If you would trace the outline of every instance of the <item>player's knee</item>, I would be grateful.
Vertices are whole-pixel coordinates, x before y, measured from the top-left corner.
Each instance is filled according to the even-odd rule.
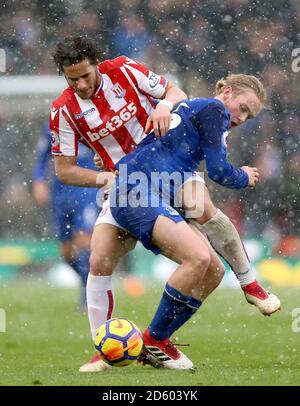
[[[203,268],[207,269],[209,266],[211,262],[211,258],[208,248],[207,251],[205,253],[201,253],[201,263]]]
[[[225,267],[223,265],[219,265],[221,266],[216,267],[215,274],[215,278],[218,284],[221,282],[224,276],[225,272]]]
[[[208,249],[206,250],[196,250],[189,258],[189,262],[191,267],[196,273],[198,272],[202,272],[208,268],[210,264],[211,260],[211,257]]]
[[[74,251],[71,240],[70,242],[68,239],[67,241],[63,241],[60,246],[61,253],[65,261],[68,262],[72,261],[72,260],[74,256]]]
[[[85,249],[90,249],[91,236],[89,233],[81,231],[75,234],[73,240],[73,244],[76,248],[80,250]]]
[[[210,283],[216,288],[221,282],[224,276],[225,272],[225,267],[222,265],[218,265],[220,266],[216,266],[210,274],[209,276],[210,278]],[[210,271],[209,269],[208,272]]]
[[[204,206],[198,202],[193,202],[193,204],[187,205],[184,206],[185,214],[185,218],[188,219],[196,219],[201,218],[204,214]]]
[[[115,266],[115,262],[111,257],[103,255],[103,254],[95,252],[92,251],[92,252],[90,256],[90,273],[94,275],[107,276],[112,274]]]
[[[124,254],[126,254],[134,249],[137,243],[137,241],[136,239],[132,237],[128,237],[124,242]]]
[[[212,219],[217,212],[218,209],[214,206],[212,202],[211,202],[206,205],[205,203],[203,214],[202,212],[202,215],[196,218],[197,217],[193,218],[200,224],[203,224],[207,222]]]
[[[194,219],[202,217],[205,211],[205,208],[204,203],[202,199],[193,198],[192,196],[187,196],[183,201],[182,206],[185,212],[185,218],[192,219]]]

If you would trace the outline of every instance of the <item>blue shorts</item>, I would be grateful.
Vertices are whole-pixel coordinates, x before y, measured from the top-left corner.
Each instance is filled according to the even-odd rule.
[[[67,193],[53,194],[52,201],[53,217],[56,237],[62,242],[73,239],[74,233],[85,232],[91,234],[96,220],[99,213],[99,209],[96,203],[96,193],[94,190],[90,189],[84,194],[85,188],[78,188],[78,192],[76,196]]]
[[[158,216],[168,217],[176,223],[178,223],[185,220],[174,208],[162,201],[159,197],[159,207],[149,207],[151,206],[143,207],[118,207],[118,202],[114,207],[110,206],[111,212],[117,223],[124,228],[143,244],[146,249],[150,250],[157,255],[161,253],[160,249],[151,242],[153,228]],[[148,197],[148,201],[151,202],[151,196],[149,192]]]

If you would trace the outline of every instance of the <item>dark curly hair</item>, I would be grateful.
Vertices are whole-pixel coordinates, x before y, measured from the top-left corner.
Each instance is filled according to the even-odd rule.
[[[90,63],[94,65],[97,64],[98,58],[100,51],[90,39],[85,36],[71,36],[66,38],[57,44],[55,53],[53,54],[53,58],[57,66],[58,70],[60,74],[63,72],[63,68],[70,65],[78,63],[86,59],[88,59]]]

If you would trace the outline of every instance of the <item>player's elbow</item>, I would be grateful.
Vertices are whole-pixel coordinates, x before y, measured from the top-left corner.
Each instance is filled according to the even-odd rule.
[[[56,169],[55,172],[56,177],[63,183],[67,183],[65,174],[63,173],[64,172]]]
[[[234,187],[231,183],[230,181],[231,177],[229,171],[228,171],[222,167],[212,167],[208,169],[208,175],[210,179],[219,184],[223,186],[229,187]]]
[[[181,89],[178,88],[178,89],[180,92],[182,100],[184,100],[188,99],[188,95]]]
[[[174,83],[169,82],[168,86],[166,90],[165,96],[165,98],[168,92],[171,93],[176,94],[176,97],[178,100],[179,101],[188,99],[188,97],[186,93],[181,89],[173,84]]]
[[[213,168],[208,169],[208,175],[210,179],[219,184],[227,188],[234,189],[239,189],[244,188],[247,186],[245,182],[243,177],[241,177],[240,173],[236,171],[232,170],[232,168],[217,167]]]
[[[207,168],[208,172],[208,175],[210,179],[218,183],[221,183],[226,176],[226,174],[223,168],[221,167],[216,166],[212,166],[212,167]]]
[[[70,181],[70,176],[68,171],[64,168],[62,168],[55,166],[55,174],[57,177],[62,183],[68,184],[72,183]]]
[[[76,158],[72,157],[61,157],[59,156],[54,158],[55,173],[58,179],[63,183],[71,185],[72,183],[73,175],[74,171],[74,167],[76,167]]]

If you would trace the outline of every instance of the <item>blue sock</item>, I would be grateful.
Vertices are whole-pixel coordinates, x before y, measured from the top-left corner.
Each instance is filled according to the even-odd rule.
[[[86,288],[87,280],[89,272],[89,263],[90,251],[88,250],[80,250],[70,263],[70,264],[80,277],[81,278],[82,292],[81,303],[82,305],[86,305]]]
[[[153,319],[150,324],[149,329],[150,333],[155,339],[159,340],[163,340],[169,337],[169,328],[172,323],[185,307],[188,302],[189,297],[182,294],[176,289],[172,287],[167,283],[162,297],[155,315]]]
[[[169,336],[170,336],[177,330],[187,321],[195,314],[200,307],[202,303],[201,301],[196,299],[192,297],[189,297],[189,301],[188,302],[183,309],[177,316],[169,326]]]

